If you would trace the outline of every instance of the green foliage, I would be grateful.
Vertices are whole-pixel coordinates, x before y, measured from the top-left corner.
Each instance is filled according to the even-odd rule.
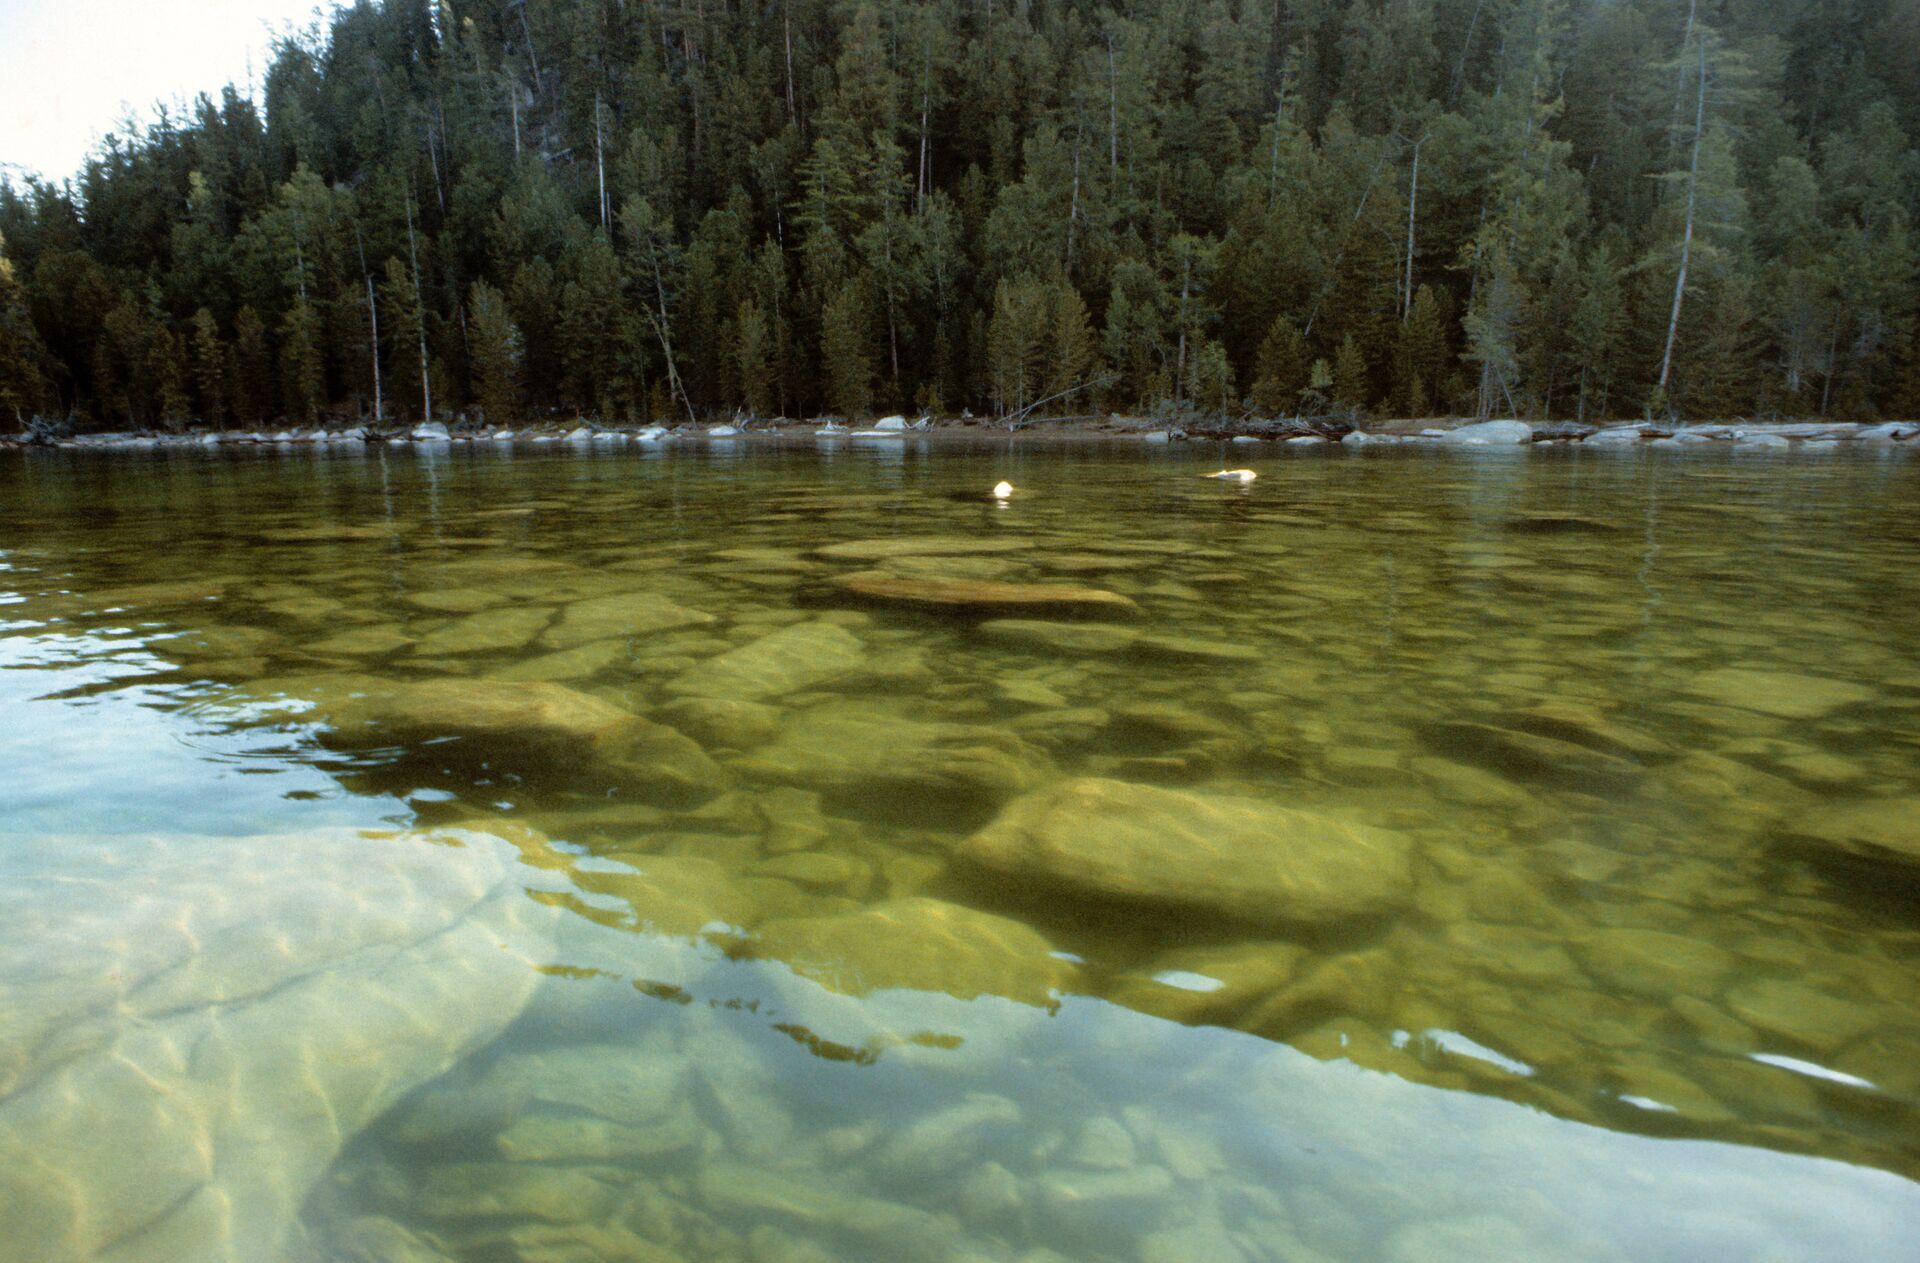
[[[17,425],[24,429],[29,416],[37,414],[46,401],[47,387],[41,365],[47,354],[27,310],[24,292],[6,255],[4,238],[0,238],[0,410],[10,414]]]
[[[871,327],[871,298],[865,286],[855,281],[844,286],[827,302],[822,314],[821,355],[828,407],[845,417],[856,418],[866,415],[872,406],[874,370]]]
[[[208,424],[217,427],[224,425],[227,415],[228,386],[227,381],[227,350],[220,336],[216,321],[208,308],[202,307],[195,312],[192,322],[191,359],[192,376],[198,416]]]
[[[501,425],[513,422],[520,414],[524,384],[525,353],[522,333],[511,317],[505,296],[483,282],[475,282],[471,288],[469,306],[471,394],[487,425]]]
[[[1307,344],[1289,316],[1282,314],[1275,318],[1260,346],[1255,366],[1256,376],[1252,392],[1253,404],[1259,411],[1276,415],[1293,411],[1299,404],[1301,393],[1308,383]]]
[[[1039,397],[1045,380],[1050,328],[1047,290],[1029,276],[1012,280],[1002,279],[995,288],[993,312],[988,331],[988,356],[995,406],[1004,413],[1020,413]]]
[[[1350,333],[1341,340],[1332,371],[1332,401],[1335,406],[1353,412],[1364,410],[1368,402],[1368,366],[1356,336]]]
[[[1415,415],[1453,408],[1598,419],[1635,413],[1909,415],[1920,405],[1920,97],[1910,68],[1911,4],[1674,5],[1670,0],[1512,0],[1498,5],[1329,0],[1279,7],[1201,0],[959,6],[948,0],[697,7],[571,0],[488,7],[373,0],[334,11],[317,37],[279,45],[257,103],[232,89],[95,155],[70,184],[0,183],[8,278],[0,287],[0,409],[70,413],[102,427],[363,413],[377,370],[392,409],[676,416],[864,411],[913,399],[951,408],[1237,408],[1243,387],[1262,414],[1372,406]],[[476,338],[478,285],[500,301]]]

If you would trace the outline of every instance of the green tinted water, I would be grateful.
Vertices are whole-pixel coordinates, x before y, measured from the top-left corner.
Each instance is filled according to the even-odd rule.
[[[1902,455],[1320,452],[1264,460],[1251,486],[1202,481],[1220,455],[1091,445],[927,447],[911,439],[872,447],[757,446],[678,451],[431,448],[270,457],[8,457],[0,476],[0,1168],[0,1260],[811,1260],[1902,1259],[1920,1235],[1920,465]]]

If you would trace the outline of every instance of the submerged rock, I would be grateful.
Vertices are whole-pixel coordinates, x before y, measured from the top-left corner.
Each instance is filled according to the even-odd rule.
[[[1785,828],[1789,836],[1861,858],[1920,865],[1920,797],[1897,797],[1837,803],[1816,808],[1793,819]]]
[[[950,823],[955,816],[981,818],[1007,799],[1030,788],[1051,768],[1047,758],[1017,737],[993,727],[918,719],[905,704],[879,705],[869,702],[832,702],[790,715],[777,738],[735,765],[753,777],[814,790],[861,814],[904,815],[934,823]]]
[[[783,628],[701,662],[668,684],[665,691],[679,697],[700,697],[742,701],[762,701],[834,681],[855,671],[864,662],[864,649],[860,639],[842,627],[825,620],[814,620]]]
[[[995,641],[1049,653],[1101,654],[1120,652],[1130,648],[1139,638],[1141,633],[1132,628],[1099,623],[1085,623],[1016,618],[986,620],[977,627],[980,634]]]
[[[1228,1022],[1255,1003],[1292,982],[1306,957],[1305,949],[1287,942],[1264,941],[1181,949],[1162,954],[1143,967],[1117,978],[1106,997],[1127,1007],[1185,1023]]]
[[[719,791],[725,777],[698,745],[673,729],[642,718],[598,698],[557,683],[495,679],[389,680],[364,675],[291,682],[291,697],[314,705],[300,716],[325,723],[318,740],[333,749],[364,750],[402,745],[410,756],[431,743],[431,757],[441,760],[480,760],[496,770],[537,771],[574,778],[615,778],[642,798],[672,804],[703,801]]]
[[[169,1263],[286,1258],[307,1196],[344,1144],[407,1093],[494,1038],[523,1008],[548,950],[538,907],[523,895],[527,874],[508,845],[476,835],[371,835],[339,830],[290,837],[60,840],[58,868],[47,866],[48,842],[0,848],[0,1206],[0,1222],[28,1260]],[[106,900],[83,874],[112,873],[116,897]]]
[[[553,649],[566,649],[602,640],[643,636],[682,628],[708,625],[716,621],[712,615],[682,606],[656,593],[633,592],[583,599],[564,606],[558,620],[541,635],[540,644]]]
[[[912,578],[877,572],[864,572],[838,577],[831,586],[843,595],[878,603],[936,611],[967,613],[1007,612],[1072,614],[1083,617],[1128,617],[1140,614],[1140,607],[1127,596],[1111,591],[1069,585],[1012,583],[965,579]]]
[[[458,655],[515,650],[526,645],[547,626],[551,619],[551,611],[545,608],[501,608],[467,615],[420,638],[415,644],[414,653],[423,656]]]
[[[841,915],[777,920],[763,925],[742,950],[751,956],[784,961],[797,972],[835,991],[857,996],[889,988],[942,992],[964,1000],[985,994],[1050,1008],[1077,977],[1076,966],[1054,955],[1051,944],[1027,924],[936,899],[912,897],[892,900]]]
[[[968,862],[1017,881],[1037,882],[1116,900],[1199,908],[1236,921],[1281,926],[1311,924],[1381,915],[1405,904],[1412,892],[1408,845],[1399,837],[1361,825],[1248,798],[1172,790],[1101,778],[1078,778],[1014,801],[994,822],[965,842],[958,853]]]
[[[934,535],[930,536],[897,536],[832,544],[815,550],[815,556],[836,560],[873,562],[903,558],[964,556],[1024,551],[1035,547],[1033,540],[1012,536]]]
[[[1791,672],[1728,667],[1707,671],[1686,681],[1683,686],[1691,694],[1718,703],[1787,719],[1816,719],[1851,705],[1873,700],[1875,693],[1871,688],[1843,680]]]
[[[747,750],[765,743],[779,731],[782,713],[777,707],[761,703],[720,698],[688,697],[667,704],[655,712],[661,719],[711,747]]]
[[[1439,754],[1475,761],[1521,782],[1538,781],[1578,788],[1615,788],[1631,784],[1642,772],[1636,764],[1604,750],[1553,737],[1480,723],[1450,722],[1430,725],[1426,736]]]

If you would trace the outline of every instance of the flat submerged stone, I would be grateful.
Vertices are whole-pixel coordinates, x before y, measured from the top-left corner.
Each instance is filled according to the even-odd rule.
[[[1014,801],[995,821],[962,844],[958,854],[967,862],[1015,881],[1035,881],[1109,899],[1200,908],[1237,921],[1278,926],[1312,924],[1381,915],[1403,905],[1413,892],[1408,847],[1403,839],[1376,829],[1249,798],[1173,790],[1109,779],[1079,777]]]
[[[1787,834],[1860,858],[1897,861],[1920,865],[1920,796],[1870,799],[1831,804],[1801,814],[1786,826]]]
[[[764,701],[835,680],[854,672],[865,660],[864,648],[858,636],[827,620],[814,620],[781,629],[703,661],[666,685],[666,692],[677,697],[698,697],[736,701]]]
[[[1071,585],[998,582],[984,580],[913,578],[867,571],[833,579],[832,586],[842,594],[871,601],[928,610],[954,612],[980,612],[1007,611],[1073,613],[1086,617],[1132,617],[1142,612],[1135,601],[1117,592]]]
[[[834,560],[877,561],[914,557],[961,556],[1025,551],[1034,547],[1033,540],[1015,537],[973,536],[904,536],[838,543],[815,550],[815,556]]]
[[[470,834],[376,836],[335,830],[275,837],[59,839],[63,868],[46,877],[13,865],[50,841],[4,849],[15,857],[0,885],[0,1218],[20,1259],[166,1263],[286,1258],[307,1196],[345,1143],[404,1096],[498,1035],[525,1005],[549,946],[511,846]],[[105,901],[69,878],[74,870],[114,873],[123,893]]]
[[[1053,954],[1052,945],[1030,925],[935,898],[910,897],[891,900],[842,915],[775,920],[763,925],[743,950],[754,956],[784,961],[797,972],[831,989],[855,996],[896,988],[945,993],[964,1000],[988,994],[1048,1008],[1077,978],[1077,967]]]
[[[1684,683],[1689,693],[1718,703],[1783,718],[1801,720],[1819,718],[1850,705],[1872,700],[1876,694],[1871,688],[1843,680],[1791,672],[1728,667],[1705,672]]]
[[[396,680],[370,676],[337,676],[287,682],[282,688],[288,702],[312,704],[301,716],[326,724],[318,739],[329,748],[352,750],[379,749],[402,743],[414,748],[438,738],[462,737],[468,756],[514,772],[538,768],[576,778],[614,778],[645,799],[670,803],[698,802],[714,795],[725,775],[697,744],[668,726],[654,723],[594,696],[555,682],[491,679]],[[431,747],[435,758],[463,758],[463,752],[445,744]]]

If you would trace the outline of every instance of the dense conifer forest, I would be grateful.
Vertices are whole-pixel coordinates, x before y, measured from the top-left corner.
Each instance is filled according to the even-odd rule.
[[[461,415],[499,423],[577,414],[609,422],[913,410],[986,414],[1513,416],[1544,418],[1920,415],[1920,74],[1917,0],[558,0],[360,0],[280,45],[256,92],[227,88],[104,144],[72,180],[0,186],[0,409],[95,429]]]

